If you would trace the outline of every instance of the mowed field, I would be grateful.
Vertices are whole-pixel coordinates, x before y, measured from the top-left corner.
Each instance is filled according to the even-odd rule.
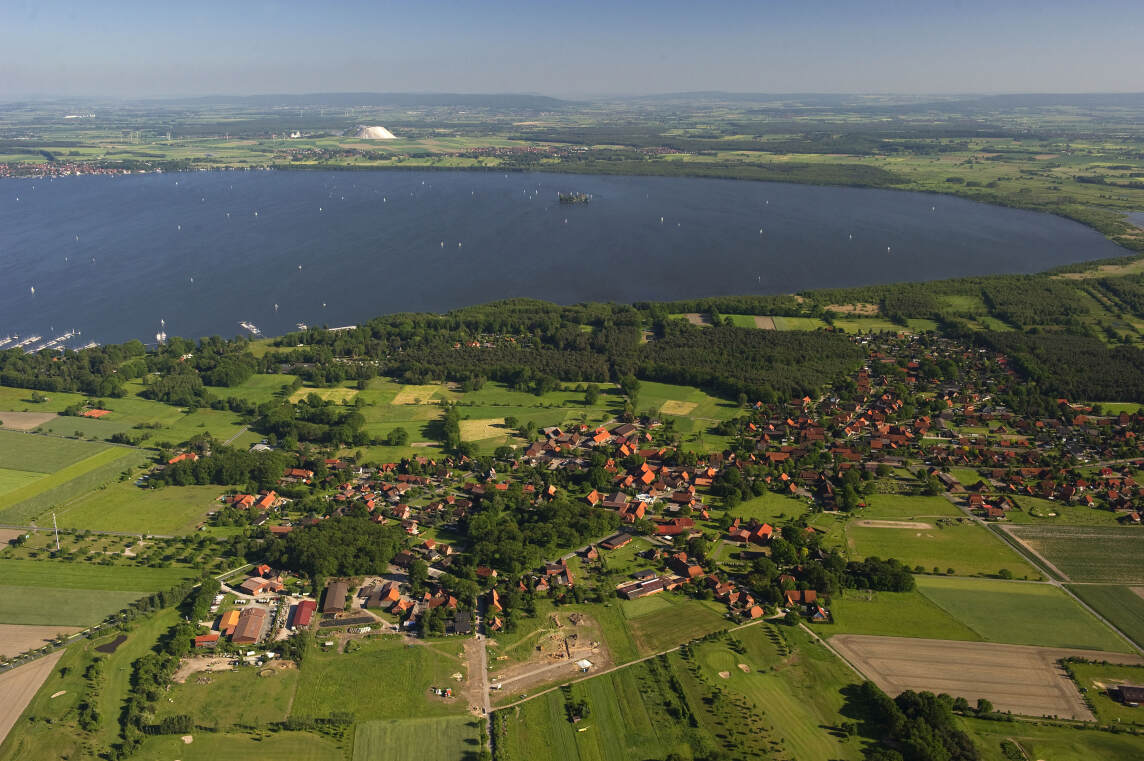
[[[831,646],[888,694],[895,695],[905,690],[942,692],[974,702],[979,697],[988,698],[998,710],[1032,716],[1053,716],[1089,720],[1094,719],[1076,688],[1055,661],[1070,656],[1095,657],[1089,651],[996,644],[856,635],[837,635],[830,640]],[[1118,653],[1106,653],[1098,657],[1131,663],[1144,662],[1140,657]]]
[[[1128,652],[1132,651],[1131,645],[1102,623],[1060,589],[1048,584],[997,580],[920,576],[915,578],[920,593],[987,641],[1028,645]]]
[[[223,761],[229,759],[242,759],[246,761],[344,761],[345,753],[334,741],[314,733],[283,731],[268,733],[226,733],[194,732],[191,743],[185,743],[180,736],[156,736],[147,738],[141,748],[132,758],[138,761]]]
[[[1062,573],[1066,581],[1115,583],[1144,586],[1144,530],[1138,527],[1068,526],[1007,526],[1008,532]]]
[[[928,570],[936,568],[943,574],[952,567],[954,574],[963,576],[996,574],[1002,569],[1007,569],[1017,578],[1040,579],[1042,575],[1003,541],[981,526],[969,522],[928,529],[873,526],[861,526],[854,520],[846,525],[847,547],[852,558],[863,558],[873,556],[898,559],[911,568],[918,566]],[[887,510],[882,514],[887,518],[901,510]]]
[[[56,515],[60,527],[106,531],[113,531],[160,535],[177,535],[191,533],[204,519],[207,512],[220,508],[216,498],[223,492],[224,486],[192,486],[146,489],[135,486],[132,481],[113,483],[105,488],[89,492],[66,504]]]
[[[457,716],[440,718],[364,721],[356,727],[353,750],[353,761],[422,761],[427,758],[442,761],[462,761],[468,758],[475,758],[479,745],[479,720],[468,717]]]

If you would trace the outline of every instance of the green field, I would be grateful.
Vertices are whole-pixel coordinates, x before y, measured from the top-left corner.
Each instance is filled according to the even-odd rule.
[[[1144,737],[1081,729],[1071,726],[1056,726],[1035,722],[999,722],[976,719],[964,719],[963,724],[975,739],[982,752],[983,761],[1011,761],[1001,752],[1001,743],[1006,740],[1018,744],[1028,760],[1061,761],[1138,761],[1144,754]]]
[[[474,758],[479,747],[479,719],[458,716],[441,718],[367,721],[357,725],[354,737],[353,761],[420,761],[427,759],[442,761],[463,761],[468,758]]]
[[[1144,598],[1132,588],[1123,586],[1078,584],[1069,586],[1070,590],[1139,645],[1144,648]]]
[[[1098,582],[1128,584],[1144,584],[1144,564],[1139,561],[1144,555],[1144,531],[1133,527],[1014,526],[1011,532],[1066,575],[1069,580],[1079,582]]]
[[[700,602],[669,593],[661,593],[651,598],[633,601],[621,601],[620,606],[627,620],[628,629],[640,655],[655,653],[733,625],[724,615],[725,607],[721,604]],[[626,606],[636,606],[631,613]]]
[[[219,508],[217,497],[224,491],[222,486],[191,486],[156,489],[143,489],[128,481],[113,484],[104,489],[90,492],[69,503],[56,514],[60,527],[106,531],[118,531],[144,534],[173,535],[190,533],[203,521],[207,512]]]
[[[324,717],[335,711],[351,712],[358,718],[417,718],[464,713],[468,706],[459,697],[448,702],[429,693],[430,686],[458,688],[459,683],[451,678],[452,673],[465,672],[460,660],[424,643],[406,644],[402,637],[375,637],[362,641],[361,649],[353,653],[311,651],[308,655],[301,674],[291,714],[298,717]],[[457,640],[447,643],[458,651],[462,644]]]
[[[745,520],[753,519],[774,524],[779,521],[803,515],[809,508],[805,500],[795,497],[791,497],[768,491],[762,495],[739,503],[728,511],[732,515]]]
[[[875,592],[867,593],[855,590],[848,590],[831,598],[830,610],[834,620],[830,623],[813,624],[812,628],[823,637],[839,634],[858,634],[973,641],[982,639],[978,634],[917,591],[907,592]]]
[[[108,449],[107,445],[56,437],[39,436],[34,434],[0,430],[0,463],[7,469],[45,473],[53,473],[90,457]]]
[[[979,525],[966,522],[941,528],[931,521],[932,529],[911,529],[857,526],[852,521],[846,528],[848,550],[853,558],[877,557],[898,559],[910,567],[920,566],[928,570],[937,567],[943,573],[952,567],[956,575],[992,575],[1005,568],[1018,578],[1040,579],[1040,574],[1004,542]]]
[[[10,492],[20,490],[30,486],[34,482],[44,477],[44,473],[22,470],[0,468],[0,499],[4,495]]]
[[[996,580],[917,576],[918,588],[926,597],[988,641],[1039,646],[1132,652],[1130,645],[1060,590],[1052,585]]]
[[[195,724],[224,731],[237,726],[263,726],[287,719],[297,689],[300,673],[297,668],[267,671],[265,677],[259,669],[252,667],[242,667],[233,671],[194,675],[184,683],[173,685],[155,713],[158,719],[168,715],[185,714],[192,716]]]

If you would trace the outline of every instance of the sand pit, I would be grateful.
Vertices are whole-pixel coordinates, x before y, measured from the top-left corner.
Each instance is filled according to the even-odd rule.
[[[1031,716],[1054,716],[1092,721],[1093,717],[1075,686],[1056,661],[1072,656],[1118,663],[1138,664],[1144,662],[1140,656],[1106,652],[987,643],[839,634],[829,639],[829,644],[860,671],[891,696],[906,690],[942,692],[974,702],[980,697],[988,698],[998,710]]]
[[[398,138],[392,132],[385,128],[380,126],[369,126],[363,125],[358,127],[353,136],[358,139],[377,140],[394,140]]]
[[[750,666],[747,664],[741,663],[736,665],[742,672],[746,673],[750,673]]]
[[[0,675],[0,744],[4,741],[7,735],[41,686],[48,677],[63,654],[62,648],[49,655]]]
[[[50,699],[54,699],[61,696],[66,694],[68,692],[65,690],[61,690],[52,694],[49,698]]]
[[[185,735],[180,738],[184,744],[191,744],[193,741],[193,736],[189,735]]]
[[[24,652],[38,648],[54,639],[59,634],[70,635],[81,630],[82,627],[0,624],[0,656],[10,658]]]
[[[877,520],[860,520],[856,521],[856,526],[879,528],[914,529],[928,530],[934,528],[931,524],[923,522],[903,521]]]
[[[693,402],[687,402],[672,400],[664,402],[660,410],[660,414],[666,414],[682,416],[690,413],[697,407],[697,403]]]
[[[419,404],[427,403],[437,392],[442,390],[442,386],[435,384],[429,385],[411,385],[403,386],[394,398],[391,403],[396,405]]]
[[[729,679],[730,677],[730,672],[728,671],[720,671],[719,673],[718,671],[718,676],[723,679]]]
[[[32,430],[58,417],[57,413],[39,412],[28,412],[0,411],[0,428],[24,431]]]
[[[755,316],[754,320],[756,328],[768,330],[776,330],[776,326],[773,317],[767,316]]]

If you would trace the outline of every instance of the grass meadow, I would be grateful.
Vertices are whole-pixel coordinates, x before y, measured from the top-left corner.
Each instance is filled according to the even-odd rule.
[[[1010,531],[1075,582],[1096,582],[1144,585],[1144,564],[1139,561],[1144,555],[1144,531],[1131,527],[1015,526]]]
[[[825,638],[836,634],[858,634],[972,641],[980,640],[981,636],[917,591],[907,592],[865,592],[848,590],[831,598],[830,608],[834,622],[812,624],[812,629]]]
[[[394,720],[375,720],[358,723],[354,736],[353,761],[421,761],[425,759],[438,759],[442,761],[458,761],[475,755],[480,746],[478,720],[471,717],[449,717]]]
[[[56,514],[60,527],[92,530],[129,532],[142,534],[173,535],[190,533],[203,521],[207,512],[218,508],[217,497],[224,491],[224,487],[210,485],[143,489],[129,481],[112,484],[103,489],[89,492],[62,507]]]

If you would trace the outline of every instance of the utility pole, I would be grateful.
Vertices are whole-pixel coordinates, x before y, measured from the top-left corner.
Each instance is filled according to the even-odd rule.
[[[53,527],[55,535],[57,553],[60,549],[60,545],[58,531],[58,526],[56,520],[56,516],[53,511]]]

